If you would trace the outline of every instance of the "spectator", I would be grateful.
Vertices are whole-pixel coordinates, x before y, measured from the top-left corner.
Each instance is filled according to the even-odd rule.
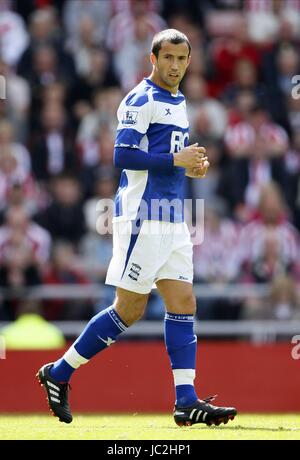
[[[113,197],[116,188],[116,184],[113,176],[107,175],[101,175],[96,183],[95,194],[91,199],[87,200],[84,208],[87,227],[89,231],[83,238],[81,242],[80,251],[85,271],[93,282],[102,284],[102,293],[95,306],[95,311],[101,310],[101,306],[113,303],[115,295],[115,291],[112,286],[103,284],[105,280],[107,270],[112,254],[112,222],[114,202]]]
[[[239,258],[236,249],[239,239],[239,234],[237,225],[229,219],[225,218],[226,210],[224,202],[220,198],[205,203],[204,243],[194,247],[194,255],[195,277],[203,282],[218,282],[225,283],[234,281],[238,279],[240,271]]]
[[[63,348],[66,342],[62,333],[58,328],[44,319],[41,313],[41,306],[34,301],[24,300],[18,309],[16,320],[1,330],[1,335],[4,339],[7,350],[20,350],[45,349],[47,350]]]
[[[63,14],[63,19],[68,39],[68,46],[73,48],[74,43],[78,43],[80,34],[80,23],[79,18],[87,18],[92,21],[98,26],[93,29],[93,40],[99,44],[105,39],[107,28],[112,11],[112,2],[105,2],[97,0],[67,0],[64,7]]]
[[[0,57],[0,75],[4,77],[6,81],[7,110],[12,114],[12,120],[14,123],[16,134],[16,139],[19,141],[24,142],[27,137],[28,131],[28,119],[31,97],[31,92],[27,81],[13,72],[12,67],[9,67]]]
[[[266,298],[261,299],[249,298],[245,300],[243,311],[243,319],[285,320],[300,319],[300,309],[299,296],[297,290],[297,286],[294,280],[290,276],[284,275],[280,275],[275,277],[271,284],[270,293]]]
[[[289,122],[287,112],[287,104],[286,97],[289,96],[292,86],[291,77],[300,73],[299,64],[298,42],[293,35],[287,37],[280,34],[274,44],[263,53],[261,67],[262,77],[268,90],[268,109],[273,119],[284,127],[289,133],[291,128]]]
[[[271,183],[262,187],[260,196],[259,207],[259,212],[258,217],[244,227],[241,234],[242,260],[248,279],[255,282],[270,282],[275,276],[287,273],[295,279],[299,278],[299,233],[288,221],[283,197],[278,187],[275,183]]]
[[[213,95],[217,97],[222,94],[225,88],[234,81],[234,71],[236,63],[242,59],[246,59],[253,63],[256,68],[260,62],[260,55],[259,51],[253,43],[249,40],[248,29],[246,18],[241,15],[243,14],[235,14],[230,31],[228,31],[228,35],[219,39],[214,39],[212,44],[211,55],[213,73],[213,77],[211,83],[214,87],[214,91]]]
[[[52,253],[51,263],[43,278],[44,285],[64,285],[68,286],[75,285],[86,285],[90,283],[85,273],[80,264],[73,245],[68,242],[59,241],[55,243]],[[90,301],[79,300],[73,299],[69,300],[65,299],[58,299],[54,300],[49,300],[44,302],[44,317],[50,321],[66,319],[78,320],[89,319],[93,312]]]
[[[9,145],[10,146],[0,148],[0,210],[3,210],[7,205],[11,189],[15,187],[16,184],[22,185],[22,188],[27,201],[27,207],[33,212],[38,208],[39,202],[39,198],[38,189],[31,175],[21,163],[16,151],[14,151],[13,146]]]
[[[81,180],[84,188],[85,196],[88,197],[92,194],[95,182],[97,176],[104,172],[116,177],[117,173],[113,166],[114,136],[112,131],[105,122],[100,125],[96,139],[91,142],[84,142],[81,144],[82,148],[82,165]]]
[[[30,41],[18,64],[18,72],[26,78],[30,78],[30,70],[33,64],[33,57],[35,50],[41,46],[49,46],[55,49],[63,66],[72,66],[72,62],[70,62],[70,56],[65,52],[61,46],[62,38],[62,32],[59,26],[57,12],[53,7],[47,7],[46,7],[33,11],[29,19]]]
[[[235,63],[234,70],[234,80],[226,87],[222,97],[225,103],[229,106],[233,105],[239,93],[247,91],[251,92],[260,103],[263,104],[263,102],[267,103],[267,93],[266,89],[264,85],[258,81],[258,68],[254,65],[252,61],[248,59],[240,59]]]
[[[247,220],[253,209],[255,209],[258,203],[260,186],[274,180],[281,186],[282,191],[287,191],[287,172],[285,168],[284,155],[288,147],[288,138],[286,133],[280,126],[273,123],[268,117],[266,110],[260,107],[254,107],[251,111],[250,117],[248,121],[238,123],[232,127],[228,127],[225,139],[228,151],[234,157],[229,163],[222,177],[219,193],[228,200],[236,217],[243,221]]]
[[[147,32],[152,32],[152,35],[167,27],[166,24],[156,11],[151,8],[151,3],[147,0],[138,0],[140,1],[133,0],[130,4],[130,8],[125,9],[123,8],[114,16],[112,18],[109,24],[107,35],[107,45],[109,50],[114,53],[118,53],[127,41],[131,42],[135,35],[136,21],[138,18],[143,17],[143,22],[146,26]]]
[[[115,130],[117,126],[116,110],[122,99],[122,92],[117,86],[113,86],[103,89],[98,89],[93,96],[92,103],[93,108],[92,111],[88,110],[86,114],[82,117],[77,134],[77,143],[83,157],[83,163],[89,164],[91,156],[97,160],[98,160],[97,155],[94,157],[95,153],[93,147],[98,136],[101,125],[105,124],[111,130]]]
[[[99,211],[103,212],[105,207],[107,207],[109,212],[113,203],[113,199],[116,192],[116,183],[115,176],[109,173],[104,171],[102,174],[100,173],[95,184],[95,190],[93,196],[85,202],[84,207],[85,220],[87,228],[92,232],[96,230],[97,220],[99,216]],[[101,207],[99,207],[99,203],[101,199]]]
[[[32,221],[26,209],[22,206],[15,205],[8,209],[5,220],[5,225],[0,227],[0,257],[5,258],[5,254],[12,255],[14,256],[13,252],[9,250],[10,240],[11,242],[11,237],[17,236],[14,241],[24,243],[29,249],[34,261],[40,269],[44,268],[49,259],[49,256],[51,244],[51,238],[48,232],[37,224]]]
[[[24,145],[20,143],[15,141],[15,137],[14,126],[8,120],[4,120],[0,121],[0,152],[9,151],[13,154],[17,161],[17,165],[20,171],[24,172],[24,174],[31,174],[31,162],[30,155],[27,149]]]
[[[245,122],[249,119],[254,108],[258,105],[258,101],[256,95],[250,90],[243,89],[243,90],[238,91],[235,95],[231,106],[229,102],[228,111],[228,127],[229,129],[237,124],[241,122]]]
[[[224,134],[227,122],[227,114],[225,108],[220,102],[213,98],[208,97],[206,80],[199,74],[189,73],[185,79],[184,84],[184,92],[187,99],[187,108],[189,115],[191,135],[191,142],[195,139],[199,140],[199,132],[203,136],[210,136],[211,138],[220,139]],[[209,126],[206,132],[202,125],[203,115],[205,112]]]
[[[291,138],[295,135],[300,132],[300,98],[296,98],[291,94],[286,98],[287,106],[287,113],[289,125],[291,129]]]
[[[247,18],[249,26],[249,34],[252,41],[261,46],[266,45],[273,41],[278,35],[283,27],[288,27],[293,35],[299,35],[300,17],[300,5],[298,0],[290,0],[285,1],[271,0],[251,0],[245,3],[245,9],[247,14]]]
[[[54,179],[52,183],[53,187],[52,191],[53,195],[53,201],[48,208],[41,212],[36,218],[39,223],[50,232],[51,236],[55,239],[60,239],[72,242],[76,245],[84,235],[86,230],[82,205],[81,186],[77,179],[71,175],[62,174]]]
[[[213,201],[205,202],[205,209],[204,242],[200,245],[194,246],[194,269],[195,279],[202,283],[220,283],[225,284],[238,281],[240,273],[240,265],[239,254],[236,249],[239,243],[239,232],[235,223],[229,219],[225,219],[225,209],[224,202],[218,198]],[[197,314],[200,319],[237,319],[239,316],[240,306],[237,302],[218,297],[213,299],[205,298],[198,302],[198,307]]]
[[[64,86],[66,91],[67,97],[72,93],[77,76],[71,69],[64,67],[63,62],[59,59],[59,55],[53,46],[43,44],[34,49],[32,60],[33,60],[33,63],[30,67],[30,74],[28,77],[28,81],[32,90],[31,122],[34,129],[35,130],[39,128],[40,113],[40,108],[43,102],[42,96],[43,98],[44,89],[56,83],[58,83]]]
[[[0,280],[3,287],[19,290],[24,287],[37,285],[41,283],[41,273],[48,260],[51,241],[49,234],[43,229],[31,221],[25,209],[20,206],[14,206],[8,210],[6,217],[5,224],[0,227]],[[6,300],[3,307],[4,317],[14,320],[18,303],[16,300]]]
[[[29,39],[28,33],[25,27],[25,24],[23,20],[17,13],[4,9],[4,11],[1,11],[0,18],[0,32],[1,54],[4,62],[10,66],[16,66],[20,58],[28,43]]]
[[[93,101],[93,97],[97,90],[101,90],[104,88],[116,86],[119,84],[119,80],[116,75],[111,61],[111,57],[105,48],[93,47],[89,50],[88,57],[88,63],[86,71],[77,81],[73,96],[73,103],[83,101],[87,102],[91,105]]]
[[[124,40],[115,51],[114,56],[114,65],[122,86],[123,91],[126,92],[136,85],[141,78],[148,76],[151,70],[149,59],[145,62],[144,58],[147,54],[153,37],[153,25],[151,21],[149,21],[149,14],[141,13],[132,18],[133,22],[131,26],[133,34],[125,35]],[[143,70],[141,70],[141,63],[143,62],[145,66]]]
[[[286,157],[286,168],[288,172],[289,176],[289,205],[292,212],[291,220],[300,232],[300,131],[296,131],[293,135],[291,147]]]
[[[225,142],[230,155],[236,157],[249,156],[254,149],[254,144],[259,136],[265,140],[268,144],[268,151],[271,156],[279,156],[284,154],[288,146],[288,136],[284,129],[277,124],[273,122],[265,108],[260,104],[256,104],[249,113],[248,119],[229,128],[225,134]]]
[[[201,180],[193,180],[191,185],[193,193],[193,198],[198,199],[200,198],[204,200],[205,203],[210,203],[217,199],[219,191],[222,172],[221,164],[223,153],[222,146],[219,142],[211,141],[206,143],[205,142],[206,153],[209,159],[210,167],[206,175],[205,181]]]
[[[300,311],[299,296],[297,291],[297,287],[294,281],[291,277],[285,275],[277,277],[273,280],[271,287],[271,291],[269,299],[269,315],[268,315],[270,319],[286,320],[293,319],[300,319]]]
[[[94,18],[86,16],[82,16],[79,20],[79,32],[78,41],[73,43],[71,50],[74,60],[77,73],[80,77],[85,77],[92,69],[92,51],[95,47],[100,45],[100,42],[96,38],[95,31],[97,31],[97,25]]]
[[[50,103],[43,108],[42,113],[42,125],[39,135],[33,144],[31,149],[32,153],[32,157],[33,171],[36,179],[40,182],[48,182],[50,178],[61,173],[66,170],[75,172],[77,168],[77,160],[73,142],[72,134],[68,128],[67,123],[66,113],[62,105],[58,103]]]

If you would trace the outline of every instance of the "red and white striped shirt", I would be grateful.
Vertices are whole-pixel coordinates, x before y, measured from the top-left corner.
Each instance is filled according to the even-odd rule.
[[[204,241],[201,245],[194,246],[194,268],[195,276],[204,280],[233,280],[238,276],[240,267],[238,245],[239,247],[239,230],[237,225],[232,221],[228,219],[225,219],[220,222],[220,225],[217,231],[213,231],[207,226],[205,226]]]
[[[43,228],[34,222],[30,222],[27,227],[23,234],[22,246],[27,248],[27,249],[32,255],[34,261],[42,265],[49,261],[51,242],[51,237],[48,231]],[[8,225],[4,225],[0,227],[0,263],[9,262],[11,252],[14,247],[12,240],[13,231]]]
[[[245,10],[252,13],[259,12],[272,12],[273,10],[273,1],[271,0],[246,0],[245,3]],[[291,9],[300,12],[300,0],[281,0],[282,6],[285,9]]]
[[[255,142],[257,134],[251,124],[245,121],[241,121],[233,126],[229,126],[225,133],[225,143],[230,153],[234,156],[239,156],[249,153]],[[280,146],[285,151],[288,147],[288,136],[285,130],[277,124],[270,122],[262,124],[259,130],[260,137],[265,140],[266,145],[273,146]]]

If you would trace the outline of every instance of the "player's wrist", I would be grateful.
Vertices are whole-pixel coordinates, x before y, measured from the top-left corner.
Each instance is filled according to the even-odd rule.
[[[179,153],[173,153],[173,165],[176,166],[182,166],[182,162],[181,164]]]

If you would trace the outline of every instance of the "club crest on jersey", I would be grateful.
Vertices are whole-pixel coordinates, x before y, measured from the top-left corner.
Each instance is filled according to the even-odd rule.
[[[141,268],[141,266],[135,263],[132,263],[129,274],[128,275],[132,280],[137,281],[140,274]]]
[[[123,113],[122,124],[125,125],[134,125],[137,123],[137,119],[138,113],[137,111],[132,111],[128,110]]]

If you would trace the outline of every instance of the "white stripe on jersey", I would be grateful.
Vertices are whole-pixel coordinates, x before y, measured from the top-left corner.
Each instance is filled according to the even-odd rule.
[[[154,101],[154,115],[151,123],[158,123],[167,125],[171,123],[170,122],[174,125],[179,127],[185,129],[189,127],[189,123],[187,118],[186,109],[186,105],[185,101],[177,105],[169,104],[165,102]],[[169,110],[170,116],[168,113]]]
[[[146,187],[148,178],[148,171],[135,171],[126,169],[125,172],[127,176],[128,182],[127,186],[122,193],[121,197],[122,215],[113,217],[113,222],[122,221],[133,220],[136,218],[140,203]]]

